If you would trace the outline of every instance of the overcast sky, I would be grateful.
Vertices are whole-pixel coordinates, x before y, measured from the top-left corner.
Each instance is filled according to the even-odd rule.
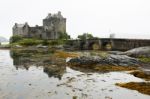
[[[95,36],[104,37],[109,37],[110,32],[111,33],[115,33],[116,37],[127,38],[145,38],[150,39],[150,0],[0,0],[0,36],[3,36],[9,38],[12,34],[12,26],[13,26],[15,22],[20,23],[28,22],[30,24],[29,25],[33,26],[37,24],[42,26],[42,19],[46,17],[48,13],[56,13],[57,11],[61,11],[63,15],[63,16],[67,18],[67,31],[73,38],[77,37],[77,35],[87,32],[91,33]]]

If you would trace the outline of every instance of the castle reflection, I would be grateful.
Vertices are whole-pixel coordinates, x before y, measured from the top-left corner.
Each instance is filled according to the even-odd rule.
[[[59,79],[60,81],[63,75],[66,71],[66,66],[64,61],[63,60],[59,60],[55,58],[52,58],[49,56],[44,55],[44,58],[42,55],[37,57],[31,57],[34,56],[32,55],[37,56],[35,55],[39,53],[33,53],[35,54],[31,55],[32,53],[20,51],[15,50],[11,50],[10,53],[10,55],[13,60],[13,65],[15,66],[16,70],[20,69],[24,69],[28,70],[31,66],[35,66],[39,67],[39,66],[43,68],[43,72],[47,74],[50,77],[54,77]]]

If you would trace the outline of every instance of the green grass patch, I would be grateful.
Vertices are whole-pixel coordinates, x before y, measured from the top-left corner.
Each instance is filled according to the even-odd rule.
[[[145,62],[148,63],[146,62],[150,63],[150,58],[142,57],[140,57],[139,60],[143,62]]]
[[[108,55],[109,54],[105,51],[94,51],[90,52],[90,55],[94,56],[98,56],[104,58],[106,58]]]
[[[42,44],[43,40],[33,39],[24,39],[20,41],[19,40],[19,45],[28,46],[36,45],[41,44]]]

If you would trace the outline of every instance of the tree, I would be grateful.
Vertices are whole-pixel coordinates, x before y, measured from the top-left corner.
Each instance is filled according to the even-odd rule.
[[[83,40],[89,39],[93,39],[94,38],[92,34],[88,33],[85,33],[81,35],[78,35],[78,39]]]
[[[69,35],[66,33],[59,33],[59,39],[67,39],[65,40],[70,39],[70,35]]]

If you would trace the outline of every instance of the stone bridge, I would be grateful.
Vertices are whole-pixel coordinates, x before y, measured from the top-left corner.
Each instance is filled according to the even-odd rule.
[[[119,50],[123,51],[131,49],[138,47],[146,46],[150,46],[150,39],[120,39],[116,38],[112,39],[108,38],[102,38],[100,39],[95,39],[79,40],[71,40],[69,41],[69,45],[70,45],[77,49],[82,50],[94,50],[92,49],[99,50]]]

